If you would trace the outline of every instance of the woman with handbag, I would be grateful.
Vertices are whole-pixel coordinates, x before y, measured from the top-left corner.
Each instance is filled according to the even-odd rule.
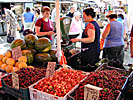
[[[37,20],[37,22],[35,24],[35,30],[36,34],[39,38],[44,37],[46,37],[50,39],[51,41],[52,39],[52,35],[56,33],[52,31],[54,30],[52,21],[49,19],[50,15],[50,8],[47,6],[43,6],[41,10],[42,14],[43,17]]]
[[[5,22],[7,23],[7,42],[10,43],[16,38],[17,28],[18,24],[16,19],[15,16],[15,15],[11,10],[4,8],[5,14],[6,14],[6,18]]]

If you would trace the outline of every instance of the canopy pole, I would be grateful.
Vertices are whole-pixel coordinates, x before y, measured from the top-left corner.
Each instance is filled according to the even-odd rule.
[[[60,62],[62,54],[61,49],[61,41],[59,40],[61,40],[60,27],[60,15],[59,4],[59,0],[56,0],[55,4],[56,6],[56,26],[57,40],[57,52],[58,62]]]

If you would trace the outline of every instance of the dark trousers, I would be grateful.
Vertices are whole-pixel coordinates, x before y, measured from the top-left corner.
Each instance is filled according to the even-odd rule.
[[[122,46],[117,46],[108,48],[104,48],[103,51],[103,58],[108,58],[109,60],[120,61],[121,64],[123,64],[124,60],[124,45],[120,45]]]

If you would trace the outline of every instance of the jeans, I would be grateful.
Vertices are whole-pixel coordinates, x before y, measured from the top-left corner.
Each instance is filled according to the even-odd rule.
[[[108,48],[104,48],[103,51],[103,58],[108,58],[109,60],[120,61],[121,64],[123,64],[124,60],[124,45],[120,45],[122,46],[117,46]]]

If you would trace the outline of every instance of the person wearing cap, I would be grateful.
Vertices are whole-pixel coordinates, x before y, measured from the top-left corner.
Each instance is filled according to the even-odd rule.
[[[83,23],[81,19],[81,13],[78,11],[77,10],[74,14],[74,18],[73,16],[72,21],[70,26],[69,35],[70,39],[75,38],[75,36],[78,36],[82,31],[83,27]]]
[[[41,9],[42,15],[43,17],[37,20],[37,22],[35,24],[35,30],[36,34],[39,38],[44,37],[46,37],[50,39],[51,41],[52,39],[52,35],[56,33],[53,32],[54,28],[53,27],[53,22],[49,19],[50,15],[50,8],[47,6],[43,6]]]
[[[103,33],[102,32],[102,37],[104,40],[103,54],[103,58],[108,58],[109,60],[118,61],[119,61],[120,64],[123,64],[124,56],[124,37],[123,39],[124,32],[124,28],[122,24],[123,23],[118,22],[117,19],[117,15],[112,11],[110,11],[107,15],[106,17],[109,19],[110,23],[108,23]]]
[[[95,62],[96,64],[99,60],[100,50],[100,28],[96,21],[94,19],[96,15],[96,13],[95,13],[93,8],[88,8],[84,10],[83,13],[83,19],[85,23],[86,23],[85,28],[82,34],[82,38],[80,39],[74,38],[76,39],[71,39],[72,42],[81,42],[81,49],[82,47],[81,56],[81,63],[83,66],[87,66],[89,64],[95,66]],[[81,70],[88,71],[91,69],[88,69],[88,67],[84,68],[81,68]]]
[[[31,29],[34,17],[34,14],[30,12],[30,8],[28,7],[27,6],[26,11],[22,16],[22,25],[24,25],[24,30]]]

